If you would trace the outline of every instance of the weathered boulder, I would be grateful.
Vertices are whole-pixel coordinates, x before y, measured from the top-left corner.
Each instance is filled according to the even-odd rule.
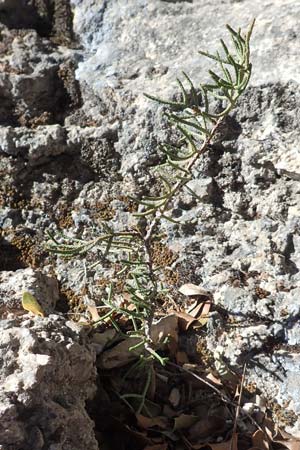
[[[59,297],[58,284],[56,279],[45,275],[41,272],[28,267],[27,269],[20,269],[14,272],[12,271],[4,271],[0,272],[0,319],[6,318],[10,314],[20,314],[25,313],[21,303],[23,292],[30,292],[37,300],[46,314],[53,313],[57,301]]]
[[[1,406],[0,411],[0,447],[4,450],[40,450],[44,448],[55,450],[98,449],[98,445],[94,437],[93,424],[85,409],[85,402],[95,394],[95,355],[93,349],[85,343],[85,339],[71,322],[66,321],[63,317],[54,315],[44,318],[33,318],[25,317],[0,321],[0,356],[1,360],[0,383]]]

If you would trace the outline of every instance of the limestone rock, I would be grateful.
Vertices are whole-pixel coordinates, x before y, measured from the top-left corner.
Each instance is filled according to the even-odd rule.
[[[251,1],[142,1],[115,0],[96,2],[88,0],[57,0],[32,2],[17,0],[1,0],[0,5],[1,39],[0,170],[1,175],[0,198],[0,224],[7,234],[25,230],[42,233],[50,226],[53,231],[66,227],[69,235],[91,237],[99,232],[99,224],[103,219],[116,229],[127,227],[132,206],[126,197],[157,189],[150,168],[163,161],[157,146],[160,142],[174,140],[177,133],[167,127],[162,108],[143,97],[145,92],[165,98],[177,96],[176,78],[185,70],[196,84],[205,80],[209,62],[198,55],[198,49],[215,50],[220,37],[226,38],[225,23],[246,28],[255,13],[257,19],[252,42],[253,77],[237,108],[226,121],[220,137],[199,162],[192,185],[199,197],[196,202],[187,192],[174,202],[174,216],[183,222],[181,226],[163,222],[162,231],[166,233],[165,243],[178,251],[178,258],[173,267],[182,278],[182,283],[193,282],[201,285],[213,292],[220,312],[208,323],[207,344],[212,350],[221,343],[228,364],[238,369],[243,361],[251,359],[247,374],[264,393],[282,404],[290,401],[290,408],[299,415],[298,383],[300,362],[292,347],[300,342],[297,321],[299,311],[300,251],[299,124],[300,99],[299,92],[300,67],[297,63],[299,52],[300,5],[293,0]],[[29,439],[17,406],[3,396],[4,417],[10,417],[7,443],[16,435],[16,443]],[[54,439],[50,433],[43,437],[39,420],[44,420],[43,426],[46,430],[51,421],[44,409],[32,417],[31,439],[41,447]],[[82,267],[79,261],[67,263],[59,259],[56,273],[62,284],[79,289],[74,273]],[[64,426],[62,434],[71,432],[76,421],[87,420],[83,408],[76,419],[72,407],[68,416],[64,405],[59,417]],[[15,277],[4,273],[5,286],[11,290],[13,302],[20,301],[9,280]],[[227,316],[236,326],[234,331],[221,325]],[[103,276],[103,268],[98,267],[90,285]],[[49,362],[45,359],[38,362],[41,374]],[[300,424],[296,421],[291,432],[300,435]],[[65,386],[59,397],[60,403],[69,392]],[[3,297],[8,305],[10,292],[6,290]],[[56,448],[69,449],[59,441]],[[47,382],[43,377],[43,389],[47,390]],[[88,439],[85,447],[94,448]],[[43,328],[47,322],[36,320]],[[22,445],[12,443],[13,450]],[[16,325],[8,321],[8,329]],[[33,332],[30,324],[28,340]],[[1,268],[8,262],[3,258]]]
[[[15,314],[26,313],[22,307],[22,293],[25,291],[30,292],[37,300],[46,314],[52,313],[59,297],[58,284],[55,278],[44,275],[42,272],[28,268],[26,269],[20,269],[14,272],[12,271],[4,271],[0,272],[0,315],[1,319],[5,318],[8,314],[13,313]]]
[[[0,417],[0,445],[3,450],[15,449],[34,450],[40,450],[45,447],[50,448],[69,450],[98,449],[93,432],[93,423],[85,411],[85,401],[93,396],[95,392],[95,356],[92,348],[86,345],[83,338],[71,329],[62,317],[52,315],[47,318],[22,318],[0,321],[0,341],[2,368],[0,375],[0,396],[1,400]]]

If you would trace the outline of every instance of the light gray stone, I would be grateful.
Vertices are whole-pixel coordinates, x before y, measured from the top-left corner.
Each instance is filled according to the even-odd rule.
[[[55,445],[67,450],[82,449],[87,447],[94,450],[99,449],[93,434],[93,423],[85,411],[85,401],[93,396],[95,392],[95,356],[92,347],[86,345],[82,336],[70,329],[62,317],[53,315],[46,318],[35,318],[28,321],[21,318],[0,321],[0,348],[2,367],[0,378],[0,395],[1,399],[0,416],[0,444],[4,450],[12,449],[29,448],[36,450]]]
[[[203,2],[203,0],[168,2],[162,0],[108,1],[72,0],[73,28],[79,45],[71,42],[69,2],[56,0],[53,21],[44,1],[34,2],[42,6],[27,6],[22,10],[20,0],[2,0],[0,7],[3,41],[3,68],[1,72],[0,139],[1,201],[4,205],[0,221],[8,234],[24,226],[43,233],[51,222],[52,231],[67,225],[67,235],[93,237],[99,232],[99,209],[108,204],[115,212],[108,224],[118,230],[131,225],[123,195],[138,195],[156,188],[151,168],[163,160],[157,144],[177,138],[174,130],[169,130],[163,115],[164,109],[144,97],[144,92],[171,99],[177,92],[176,79],[184,69],[196,83],[205,80],[209,62],[198,55],[198,49],[215,50],[220,37],[226,38],[225,23],[246,28],[255,13],[257,19],[252,42],[253,76],[250,85],[224,126],[223,135],[199,161],[192,186],[199,198],[196,202],[186,191],[174,203],[174,218],[181,220],[182,226],[162,222],[162,231],[166,233],[165,243],[179,254],[173,267],[182,275],[182,282],[194,281],[212,291],[219,312],[208,323],[207,344],[211,349],[222,344],[228,365],[239,372],[243,361],[251,359],[247,374],[265,394],[283,404],[290,399],[290,408],[299,414],[297,377],[300,373],[298,356],[293,352],[299,341],[297,319],[299,312],[300,254],[300,192],[299,181],[300,101],[299,90],[300,68],[297,59],[300,52],[299,42],[300,6],[292,0]],[[64,286],[79,290],[77,274],[82,263],[58,260],[57,275]],[[24,440],[24,428],[15,409],[8,406],[6,414],[11,415],[9,439]],[[68,41],[53,45],[53,36],[57,37],[58,11],[67,11],[63,29]],[[30,439],[43,446],[37,418],[33,416]],[[60,417],[68,434],[78,419],[71,413]],[[102,276],[105,269],[99,267],[90,280],[91,285]],[[65,449],[64,444],[47,442],[51,450]],[[47,331],[42,320],[35,319],[43,328],[39,332],[46,340]],[[24,319],[24,328],[31,330],[31,318]],[[293,433],[300,435],[299,422],[295,422]],[[51,421],[46,413],[43,418],[46,429]],[[21,299],[11,287],[16,304]],[[41,30],[41,18],[45,18],[45,29]],[[23,392],[22,402],[31,396]],[[33,361],[43,369],[42,361]],[[10,321],[3,327],[13,327]]]
[[[4,318],[11,313],[26,313],[22,306],[22,296],[23,292],[30,292],[37,300],[46,314],[52,313],[59,297],[58,284],[55,278],[45,275],[39,271],[28,268],[26,269],[20,269],[14,272],[12,271],[4,271],[0,272],[0,317]]]

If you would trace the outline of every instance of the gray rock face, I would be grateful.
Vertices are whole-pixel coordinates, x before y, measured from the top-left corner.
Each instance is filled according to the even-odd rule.
[[[58,284],[55,278],[49,277],[38,271],[34,271],[31,267],[23,270],[18,270],[14,272],[0,272],[0,315],[1,319],[5,318],[9,314],[15,313],[13,314],[25,313],[21,305],[22,295],[23,292],[30,292],[35,297],[46,314],[52,313],[59,297]]]
[[[1,399],[0,418],[0,445],[3,450],[17,449],[40,450],[44,448],[61,450],[90,449],[97,450],[98,446],[94,437],[93,428],[93,423],[85,411],[85,401],[95,393],[95,356],[93,350],[84,343],[84,338],[80,338],[78,331],[74,331],[62,317],[52,315],[47,318],[28,318],[5,320],[0,321],[0,348],[2,365],[0,377],[0,395]]]
[[[300,373],[298,347],[300,340],[299,318],[300,244],[300,137],[299,52],[300,5],[292,0],[201,2],[152,0],[95,2],[89,0],[22,2],[15,0],[2,0],[0,4],[1,40],[0,169],[2,180],[0,188],[0,223],[3,230],[1,268],[6,271],[28,266],[27,258],[14,265],[7,249],[13,254],[16,233],[29,233],[34,242],[42,242],[46,228],[67,228],[70,234],[91,236],[97,233],[102,218],[118,229],[131,223],[125,195],[147,190],[154,184],[150,168],[162,159],[156,144],[174,138],[174,132],[166,127],[161,108],[146,99],[143,92],[170,98],[176,94],[176,79],[184,69],[196,83],[205,80],[208,62],[197,54],[198,49],[215,50],[219,37],[225,37],[225,23],[246,28],[255,12],[257,21],[252,44],[253,76],[249,87],[235,111],[226,122],[221,136],[199,162],[192,186],[201,199],[197,202],[186,193],[174,202],[174,216],[187,223],[180,226],[163,223],[167,243],[179,256],[172,269],[179,272],[182,283],[193,281],[212,291],[217,308],[208,325],[207,344],[210,349],[221,346],[224,361],[238,371],[244,361],[248,361],[248,376],[267,395],[300,415],[298,378]],[[39,431],[27,431],[17,406],[7,397],[3,398],[11,428],[5,444],[15,450],[27,439],[38,442],[51,442],[52,448],[72,449],[67,436],[76,420],[88,423],[81,428],[91,433],[85,447],[93,448],[91,425],[85,413],[83,402],[67,415],[66,408],[55,413],[66,425],[56,448],[50,430],[40,438]],[[65,287],[79,288],[73,273],[81,267],[80,263],[58,261],[57,276]],[[56,336],[55,319],[37,320],[39,332],[22,320],[3,322],[6,332],[17,327],[20,333],[42,333],[49,320]],[[32,416],[32,427],[49,430],[47,422],[52,406],[42,404],[39,415]],[[47,368],[58,367],[56,360],[46,361],[41,351],[40,370],[43,389],[47,391]],[[287,429],[300,436],[300,420],[287,424]],[[43,392],[29,384],[30,399]],[[68,326],[61,327],[62,342],[69,336]],[[67,362],[72,357],[67,344],[63,350]],[[64,385],[60,399],[71,394]],[[44,255],[40,262],[41,268],[49,262]],[[99,267],[95,280],[104,275]],[[55,354],[58,338],[51,343]],[[10,284],[4,271],[4,287]],[[76,352],[87,351],[76,344]],[[24,399],[22,412],[29,408]],[[12,434],[18,437],[11,444]]]

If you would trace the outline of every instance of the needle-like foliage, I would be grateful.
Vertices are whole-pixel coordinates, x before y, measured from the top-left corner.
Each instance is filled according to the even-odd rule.
[[[169,124],[177,128],[182,137],[176,145],[165,143],[160,147],[165,157],[165,163],[157,167],[157,175],[161,182],[161,193],[157,196],[145,196],[137,200],[140,209],[136,215],[144,218],[144,227],[117,233],[105,223],[102,224],[102,231],[99,236],[89,241],[51,235],[47,247],[49,251],[68,257],[79,257],[96,248],[100,257],[92,267],[108,261],[111,255],[117,259],[122,268],[115,275],[125,279],[123,294],[127,301],[121,302],[115,300],[115,290],[113,281],[107,288],[107,297],[101,299],[99,304],[100,318],[98,322],[110,323],[121,332],[118,322],[119,317],[125,317],[131,321],[131,328],[127,335],[141,339],[133,348],[144,347],[144,360],[156,358],[163,364],[164,360],[159,353],[159,343],[153,341],[151,332],[157,297],[166,291],[159,280],[159,269],[153,261],[153,244],[159,229],[159,224],[162,219],[175,221],[172,217],[172,201],[184,188],[193,193],[187,183],[192,179],[194,166],[209,146],[224,120],[236,105],[239,98],[246,88],[251,75],[250,48],[250,39],[254,24],[254,20],[245,34],[227,26],[232,43],[232,50],[221,40],[221,51],[214,54],[203,51],[198,53],[212,60],[217,69],[209,70],[210,82],[196,85],[184,71],[182,80],[177,80],[181,95],[180,101],[171,101],[148,95],[147,97],[165,106],[167,110],[166,114]],[[214,108],[217,99],[218,109]]]
[[[182,99],[177,102],[172,102],[148,95],[147,97],[167,106],[169,110],[166,115],[170,125],[174,125],[182,135],[181,141],[176,145],[165,144],[160,147],[166,158],[166,162],[161,168],[159,176],[164,188],[159,197],[145,197],[141,199],[140,204],[145,206],[144,211],[139,214],[144,216],[153,215],[170,219],[167,213],[169,202],[184,186],[189,189],[186,185],[192,179],[192,169],[200,156],[208,147],[221,123],[235,106],[237,101],[246,88],[250,79],[252,67],[250,60],[250,39],[254,25],[253,21],[246,35],[242,36],[241,30],[236,31],[227,25],[235,52],[231,53],[224,41],[220,40],[223,53],[210,54],[204,51],[198,52],[214,61],[218,68],[218,72],[209,69],[211,82],[195,86],[189,76],[183,71],[183,81],[177,79]],[[222,104],[221,110],[216,112],[210,108],[215,99],[220,100]]]

